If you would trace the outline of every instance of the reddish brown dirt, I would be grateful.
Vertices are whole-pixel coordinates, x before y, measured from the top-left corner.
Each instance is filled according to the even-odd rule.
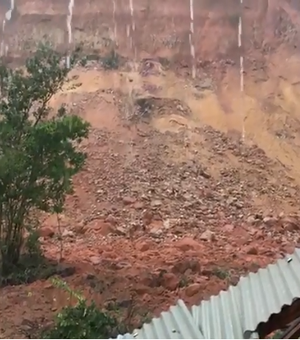
[[[238,17],[240,12],[237,0],[212,1],[202,0],[195,1],[197,80],[191,79],[188,37],[189,23],[189,0],[135,1],[136,31],[132,39],[137,52],[135,56],[126,36],[126,25],[130,25],[130,13],[127,1],[120,0],[116,13],[118,52],[128,60],[119,71],[104,71],[96,61],[73,71],[75,87],[70,85],[53,99],[53,107],[66,102],[71,110],[92,123],[90,138],[82,147],[89,153],[86,168],[74,179],[75,193],[67,199],[65,214],[59,218],[63,234],[63,262],[76,267],[76,273],[65,281],[103,306],[114,304],[125,314],[132,303],[142,322],[168,308],[180,297],[190,304],[195,304],[237,282],[239,276],[264,266],[292,250],[299,241],[298,195],[300,180],[299,147],[299,73],[299,5],[294,1],[277,0],[265,1],[244,0],[243,21],[243,50],[245,57],[245,94],[241,97],[239,89],[239,51],[237,47]],[[12,21],[7,24],[5,39],[9,47],[9,60],[19,62],[26,55],[25,46],[32,50],[39,39],[48,39],[58,48],[65,46],[67,1],[48,1],[46,6],[42,0],[19,0]],[[33,326],[51,321],[54,313],[68,302],[66,295],[46,281],[25,286],[7,287],[1,290],[1,338],[22,337],[31,332]],[[73,30],[75,42],[84,41],[86,53],[102,53],[116,44],[111,1],[84,1],[77,1],[74,9]],[[41,221],[43,235],[41,239],[46,255],[56,260],[59,256],[58,227],[56,217],[50,216]],[[152,105],[151,113],[142,117],[133,113],[141,97]],[[142,58],[157,58],[150,72]],[[243,119],[245,124],[246,137],[245,144],[240,142]],[[56,234],[51,238],[46,235],[49,230]],[[1,5],[2,18],[6,7]]]

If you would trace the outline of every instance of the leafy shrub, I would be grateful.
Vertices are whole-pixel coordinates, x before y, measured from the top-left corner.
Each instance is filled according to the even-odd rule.
[[[43,339],[106,339],[111,337],[117,326],[117,322],[115,318],[102,311],[96,306],[94,302],[90,304],[79,294],[69,288],[64,281],[54,280],[54,284],[68,292],[72,296],[76,298],[77,302],[75,306],[65,306],[57,315],[55,319],[54,327],[43,334]]]
[[[61,312],[56,316],[54,328],[44,334],[44,339],[107,339],[111,337],[114,329],[117,325],[116,320],[100,310],[96,307],[95,303],[87,304],[86,300],[80,300],[74,307],[70,306],[63,308]]]

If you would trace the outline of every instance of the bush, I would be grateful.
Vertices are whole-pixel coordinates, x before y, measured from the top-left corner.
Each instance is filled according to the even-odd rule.
[[[64,282],[56,281],[56,285],[61,287],[77,299],[77,304],[74,306],[70,306],[64,307],[60,313],[58,313],[55,319],[54,327],[43,334],[43,339],[107,339],[111,337],[117,326],[117,322],[116,319],[110,316],[96,307],[95,303],[88,304],[84,298],[77,293],[71,290]]]
[[[76,146],[88,135],[89,125],[80,118],[74,115],[67,115],[64,107],[60,107],[54,115],[49,116],[51,111],[49,102],[55,93],[60,90],[67,79],[70,69],[63,65],[61,55],[45,45],[41,45],[33,57],[26,61],[25,70],[19,69],[10,69],[4,65],[0,65],[0,227],[1,277],[7,277],[19,266],[22,251],[24,247],[24,235],[30,224],[30,219],[33,212],[38,211],[57,213],[62,212],[66,194],[72,191],[72,176],[78,172],[83,166],[87,155],[77,150]],[[71,59],[71,66],[75,65],[77,58],[76,52]]]
[[[54,328],[44,334],[44,339],[107,339],[111,337],[114,329],[116,326],[116,321],[107,314],[99,310],[94,303],[88,305],[86,301],[82,300],[74,307],[69,306],[64,308],[56,317]]]

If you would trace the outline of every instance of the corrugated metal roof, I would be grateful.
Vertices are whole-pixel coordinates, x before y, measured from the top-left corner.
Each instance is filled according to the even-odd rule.
[[[136,338],[134,339],[204,339],[203,335],[198,328],[195,323],[189,310],[183,301],[179,300],[176,306],[171,307],[168,312],[162,312],[160,317],[152,319],[151,323],[147,324],[144,324],[142,328],[133,332],[130,338],[128,333],[122,339]]]
[[[247,276],[241,278],[237,286],[229,288],[227,292],[223,291],[217,296],[212,296],[209,301],[204,301],[198,306],[192,306],[192,315],[197,325],[202,332],[205,338],[216,339],[231,339],[250,338],[252,334],[260,323],[267,322],[272,314],[276,314],[280,312],[283,306],[292,304],[293,300],[300,297],[300,250],[297,248],[293,255],[281,260],[262,269],[259,269],[257,273],[251,273]]]
[[[291,305],[295,299],[300,298],[300,249],[296,249],[293,254],[270,265],[264,269],[260,269],[256,274],[251,273],[246,277],[242,277],[237,287],[236,287],[240,292],[240,297],[241,309],[243,320],[243,327],[245,331],[254,331],[260,323],[267,322],[271,315],[279,313],[284,305]]]
[[[193,306],[191,311],[195,322],[203,334],[206,339],[243,339],[243,329],[240,320],[240,314],[239,297],[234,292],[234,287],[231,286],[228,291],[221,291],[218,296],[212,296],[210,300],[204,301],[198,306]]]
[[[260,323],[268,321],[271,315],[279,313],[284,305],[291,305],[294,299],[300,298],[300,249],[296,249],[293,255],[280,260],[276,263],[240,279],[239,283],[235,287],[231,286],[227,291],[223,291],[217,296],[212,296],[209,300],[201,302],[199,306],[193,306],[190,311],[181,299],[176,306],[171,307],[168,312],[163,312],[159,318],[154,318],[150,324],[144,324],[140,330],[136,330],[132,335],[128,334],[118,337],[124,339],[216,339],[243,339],[258,338],[258,334],[255,331]]]

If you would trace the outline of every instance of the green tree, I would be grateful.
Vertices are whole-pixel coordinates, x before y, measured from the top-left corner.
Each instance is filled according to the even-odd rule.
[[[2,64],[0,68],[0,213],[0,233],[1,271],[3,276],[8,275],[18,266],[24,241],[23,237],[33,211],[40,211],[58,213],[62,211],[66,195],[72,191],[72,176],[78,172],[84,165],[86,155],[76,149],[79,143],[88,136],[89,124],[77,116],[68,114],[63,106],[53,114],[49,105],[49,101],[68,79],[68,73],[77,60],[76,53],[72,56],[69,70],[65,65],[60,54],[45,45],[41,45],[33,56],[27,60],[24,69],[11,69]]]

